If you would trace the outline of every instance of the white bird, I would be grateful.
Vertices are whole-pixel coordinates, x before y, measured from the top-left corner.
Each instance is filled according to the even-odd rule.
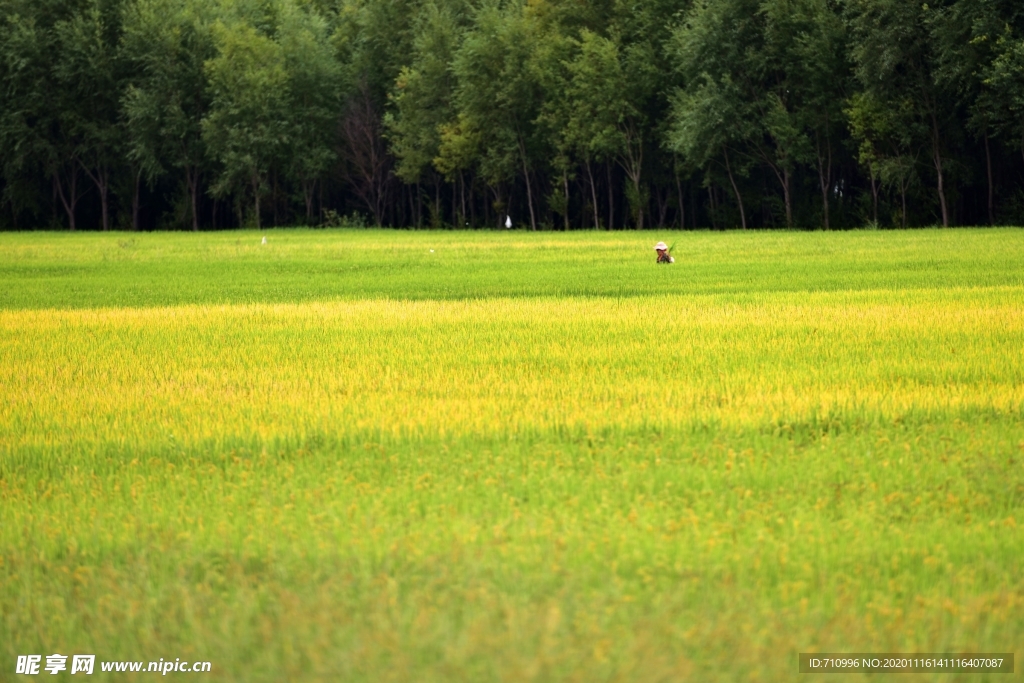
[[[510,229],[512,226],[512,222],[510,216],[507,215],[506,218],[505,225],[506,229]]]
[[[266,236],[263,236],[262,240],[262,244],[267,244],[267,240]]]

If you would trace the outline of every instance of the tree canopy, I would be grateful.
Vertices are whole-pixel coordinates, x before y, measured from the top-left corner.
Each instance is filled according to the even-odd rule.
[[[1024,8],[1010,0],[670,0],[260,0],[0,0],[0,229],[215,229],[240,226],[359,223],[403,227],[500,227],[509,215],[517,228],[542,229],[681,227],[806,228],[1021,223],[1024,213]]]

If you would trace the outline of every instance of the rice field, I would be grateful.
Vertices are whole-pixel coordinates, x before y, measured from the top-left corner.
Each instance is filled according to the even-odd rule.
[[[829,676],[796,673],[799,652],[1015,652],[1024,630],[1024,230],[1000,229],[830,233],[466,233],[307,230],[200,234],[0,234],[0,680],[13,679],[18,654],[93,653],[101,660],[208,660],[206,679],[224,681],[775,681]],[[917,674],[917,681],[1020,680],[1017,674]],[[676,242],[674,267],[655,266],[651,243]],[[97,672],[100,681],[148,677]]]

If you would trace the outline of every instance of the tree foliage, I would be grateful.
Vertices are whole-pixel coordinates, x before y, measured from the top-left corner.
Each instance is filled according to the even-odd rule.
[[[690,0],[310,0],[0,0],[0,227],[185,228],[336,222],[337,217],[394,226],[502,226],[508,214],[517,226],[564,229],[675,226],[826,227],[1015,222],[1024,217],[1024,11],[1010,0]]]

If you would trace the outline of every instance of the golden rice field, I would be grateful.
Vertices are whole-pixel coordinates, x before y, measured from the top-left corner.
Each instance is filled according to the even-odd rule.
[[[20,654],[93,653],[105,660],[211,660],[210,681],[773,681],[830,677],[796,673],[799,652],[1015,652],[1024,635],[1024,231],[1008,229],[845,233],[517,234],[306,231],[239,232],[196,235],[0,234],[0,555],[0,680],[11,680]],[[915,674],[917,681],[1020,680],[1018,674]],[[677,243],[675,267],[654,266],[651,237]],[[905,680],[902,676],[844,674],[842,679]],[[134,675],[95,673],[98,679],[132,680]]]

